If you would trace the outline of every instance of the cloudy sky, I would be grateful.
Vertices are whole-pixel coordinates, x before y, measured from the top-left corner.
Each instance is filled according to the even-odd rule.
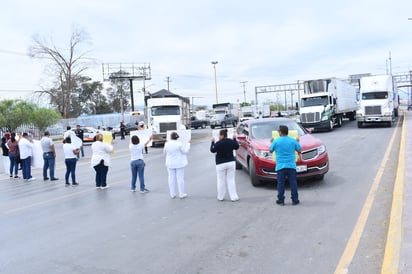
[[[170,91],[186,96],[194,96],[195,104],[210,105],[215,102],[215,91],[212,61],[216,61],[219,102],[243,102],[243,88],[240,82],[247,81],[245,88],[248,101],[254,98],[254,86],[294,83],[299,80],[333,77],[345,78],[349,75],[361,73],[385,74],[388,56],[391,51],[393,72],[406,72],[412,69],[412,19],[412,0],[358,0],[336,1],[316,0],[308,1],[300,0],[282,1],[258,0],[252,1],[236,0],[176,0],[172,1],[160,0],[143,1],[139,0],[81,0],[62,1],[54,0],[16,0],[1,2],[0,19],[0,98],[31,97],[31,92],[47,86],[51,79],[45,70],[46,62],[26,56],[33,36],[51,39],[58,48],[66,49],[73,26],[88,32],[89,39],[80,49],[91,52],[87,56],[94,60],[86,74],[95,80],[103,81],[101,63],[137,63],[150,62],[152,71],[152,80],[146,82],[147,90],[153,92],[167,87],[166,77],[170,77]],[[142,89],[143,83],[136,81],[133,86],[136,91]],[[141,95],[136,92],[136,101],[142,100]]]

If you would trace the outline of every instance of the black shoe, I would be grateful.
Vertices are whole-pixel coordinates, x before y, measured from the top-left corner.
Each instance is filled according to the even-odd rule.
[[[73,184],[72,182],[72,186],[78,186],[80,184],[76,182],[74,182]]]
[[[45,178],[42,180],[46,181],[50,179],[48,177],[43,177]]]
[[[297,205],[301,202],[298,200],[294,201],[293,200],[292,205]]]
[[[276,204],[284,206],[284,201],[282,200],[276,200]]]
[[[60,180],[59,179],[59,178],[54,177],[54,178],[49,179],[52,181]]]

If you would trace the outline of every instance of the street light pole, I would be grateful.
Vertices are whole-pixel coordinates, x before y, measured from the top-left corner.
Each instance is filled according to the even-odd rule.
[[[216,64],[218,64],[218,61],[211,61],[212,66],[213,64],[214,70],[214,74],[215,88],[216,104],[218,104],[218,91],[217,84],[216,69]]]
[[[239,82],[243,85],[244,99],[244,103],[246,103],[246,93],[245,86],[248,81],[243,81]]]

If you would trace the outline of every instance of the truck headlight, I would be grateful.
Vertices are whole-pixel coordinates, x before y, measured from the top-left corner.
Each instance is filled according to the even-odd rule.
[[[272,153],[270,151],[262,150],[255,149],[254,151],[256,156],[260,158],[271,160],[272,158]]]
[[[325,121],[326,121],[330,118],[326,115],[322,116],[322,119],[320,120]]]

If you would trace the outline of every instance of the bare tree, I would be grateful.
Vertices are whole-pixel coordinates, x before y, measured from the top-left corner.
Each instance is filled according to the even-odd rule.
[[[76,85],[75,81],[81,78],[81,75],[88,67],[89,62],[86,57],[88,51],[80,52],[79,48],[83,42],[86,42],[88,35],[82,30],[74,28],[71,35],[68,49],[60,49],[54,44],[52,39],[46,40],[37,36],[33,37],[33,44],[29,49],[29,55],[33,58],[42,59],[46,59],[55,67],[54,72],[57,83],[57,88],[40,91],[43,94],[48,94],[57,107],[63,118],[68,118],[72,99],[72,94]]]

